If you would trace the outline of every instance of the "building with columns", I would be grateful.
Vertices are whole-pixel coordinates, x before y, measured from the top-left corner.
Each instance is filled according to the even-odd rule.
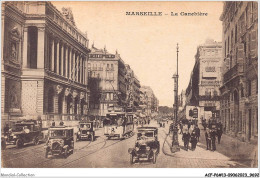
[[[220,18],[223,28],[222,32],[223,48],[222,56],[223,66],[223,74],[222,76],[223,82],[220,88],[221,96],[221,116],[224,127],[224,131],[225,133],[244,141],[257,142],[258,138],[258,32],[258,2],[250,1],[239,1],[235,2],[224,2],[223,11]]]
[[[126,72],[125,64],[118,53],[114,54],[107,52],[106,48],[102,49],[98,49],[93,44],[91,49],[91,53],[89,53],[88,70],[89,81],[90,91],[90,110],[89,114],[95,118],[104,118],[109,111],[114,110],[118,110],[123,111],[127,106],[127,88],[126,90],[127,85]]]
[[[26,2],[10,2],[2,2],[2,42],[1,75],[2,83],[1,88],[2,92],[1,109],[3,119],[9,117],[30,115],[34,117],[41,116],[43,120],[52,117],[65,119],[75,119],[75,116],[81,116],[87,114],[88,106],[88,91],[87,86],[88,82],[87,69],[88,54],[90,51],[88,48],[88,40],[86,34],[82,33],[75,25],[72,12],[69,8],[63,8],[61,13],[49,2],[32,1]]]

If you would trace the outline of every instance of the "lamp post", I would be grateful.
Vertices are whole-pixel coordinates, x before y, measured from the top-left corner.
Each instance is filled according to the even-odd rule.
[[[177,51],[177,74],[175,75],[173,75],[174,83],[175,99],[174,97],[175,101],[175,122],[173,126],[173,134],[171,152],[175,152],[180,151],[180,149],[178,139],[178,77],[179,79],[178,72],[178,57],[179,47],[177,42],[176,53]]]

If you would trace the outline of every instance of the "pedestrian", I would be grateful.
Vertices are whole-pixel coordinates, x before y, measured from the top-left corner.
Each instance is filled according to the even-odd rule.
[[[199,143],[200,134],[200,130],[197,124],[195,128],[196,138]]]
[[[211,150],[211,140],[209,132],[210,132],[208,128],[207,127],[205,133],[205,137],[207,148],[207,150]]]
[[[210,133],[212,147],[212,151],[215,151],[216,149],[216,133],[215,129],[212,129]]]
[[[183,138],[182,138],[184,142],[184,147],[187,152],[189,147],[189,142],[190,136],[189,132],[185,132],[184,134],[183,132]]]
[[[196,135],[195,131],[193,131],[190,136],[191,149],[193,152],[196,148],[197,142]]]
[[[218,140],[218,144],[220,144],[221,137],[223,133],[223,127],[221,122],[219,122],[217,126],[217,134]]]
[[[180,129],[180,134],[183,134],[183,127],[182,123],[179,123]]]

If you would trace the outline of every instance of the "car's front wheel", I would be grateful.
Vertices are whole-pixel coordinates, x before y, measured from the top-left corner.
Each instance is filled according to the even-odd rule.
[[[17,139],[16,144],[16,148],[21,148],[23,145],[24,144],[22,140],[21,139]]]
[[[134,163],[134,159],[133,154],[130,154],[130,164],[133,164]]]
[[[1,149],[4,150],[6,149],[6,142],[3,140],[1,143]]]
[[[64,158],[67,158],[68,154],[68,148],[66,148],[64,152]]]
[[[156,162],[156,153],[154,151],[153,156],[153,164],[157,163]]]
[[[46,149],[45,156],[45,158],[48,158],[49,151]]]
[[[33,141],[34,145],[38,145],[39,143],[39,138],[36,136]]]

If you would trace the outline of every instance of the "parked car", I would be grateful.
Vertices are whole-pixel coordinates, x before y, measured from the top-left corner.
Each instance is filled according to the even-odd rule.
[[[25,120],[21,121],[16,121],[8,131],[7,133],[6,131],[4,138],[6,146],[8,144],[14,144],[18,148],[22,147],[25,143],[29,143],[31,142],[35,145],[39,144],[40,137],[42,137],[41,126],[39,126],[36,120]]]
[[[129,148],[128,152],[130,153],[130,163],[132,164],[137,161],[143,160],[152,161],[155,165],[156,161],[156,158],[159,153],[160,149],[160,144],[158,140],[158,129],[155,127],[138,127],[137,130],[138,131],[137,136],[137,140],[135,143],[135,147],[133,148]]]
[[[48,158],[48,155],[58,156],[63,155],[66,159],[69,154],[73,154],[74,148],[74,139],[73,128],[69,128],[65,126],[53,126],[48,129],[48,138],[45,147],[45,157]]]
[[[79,131],[77,133],[77,140],[84,140],[91,139],[91,141],[94,141],[95,139],[95,132],[93,128],[93,122],[80,121],[79,124]]]

